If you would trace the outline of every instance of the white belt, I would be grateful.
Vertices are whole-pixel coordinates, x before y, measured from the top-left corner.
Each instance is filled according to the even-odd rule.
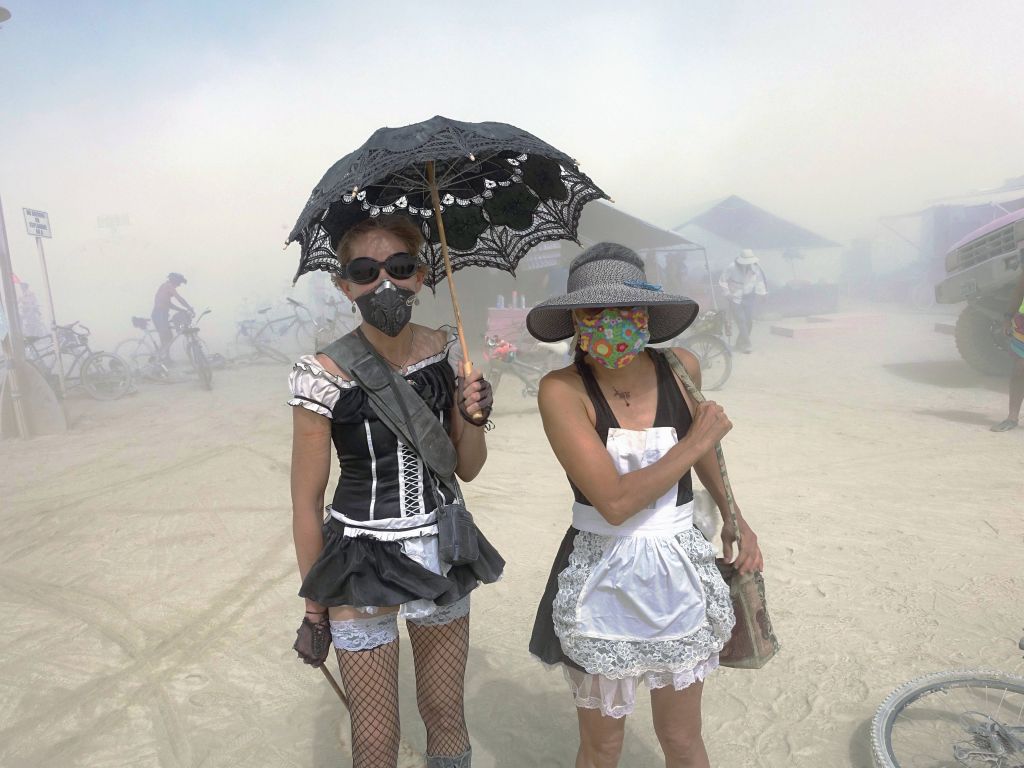
[[[349,537],[364,536],[383,541],[396,541],[427,536],[436,536],[437,530],[436,511],[403,517],[385,518],[366,521],[350,519],[331,507],[326,508],[332,518],[344,524],[344,536]]]
[[[651,537],[668,536],[685,531],[693,527],[693,512],[694,504],[692,500],[681,506],[643,509],[620,525],[613,525],[606,520],[596,508],[576,502],[573,506],[573,517],[572,524],[576,529],[610,537],[623,537],[638,536]]]

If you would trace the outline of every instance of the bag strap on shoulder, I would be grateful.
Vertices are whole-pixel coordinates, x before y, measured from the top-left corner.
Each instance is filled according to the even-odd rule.
[[[390,369],[372,350],[367,342],[354,331],[337,340],[321,351],[352,378],[364,391],[382,422],[420,457],[431,471],[435,474],[453,491],[457,488],[454,478],[457,455],[454,445],[440,422],[404,377]]]
[[[682,363],[671,349],[658,349],[657,351],[664,357],[691,397],[698,403],[703,403],[706,399],[691,378]],[[737,548],[740,541],[740,530],[738,524],[733,495],[722,448],[720,441],[715,443],[715,450],[727,500],[730,517],[735,532]]]

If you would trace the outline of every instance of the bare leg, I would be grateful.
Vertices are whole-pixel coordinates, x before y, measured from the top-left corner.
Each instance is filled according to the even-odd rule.
[[[616,768],[620,758],[624,739],[625,717],[615,718],[602,715],[601,710],[577,707],[580,739],[580,744],[574,768]]]
[[[420,624],[410,620],[407,624],[414,656],[418,708],[427,731],[427,766],[469,766],[470,741],[464,715],[464,683],[469,641],[469,614],[442,624]]]
[[[709,768],[710,764],[701,734],[701,701],[703,682],[696,682],[677,692],[671,687],[657,688],[651,692],[653,721],[656,734],[665,756],[665,768]]]
[[[1017,356],[1014,361],[1014,367],[1011,375],[1009,393],[1009,406],[1008,419],[1019,421],[1022,402],[1024,402],[1024,358]]]

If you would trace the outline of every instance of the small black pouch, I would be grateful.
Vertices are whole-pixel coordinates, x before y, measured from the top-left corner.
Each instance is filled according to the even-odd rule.
[[[437,519],[439,558],[444,562],[455,566],[468,564],[478,560],[479,550],[475,525],[471,514],[462,502],[451,503],[437,507]]]

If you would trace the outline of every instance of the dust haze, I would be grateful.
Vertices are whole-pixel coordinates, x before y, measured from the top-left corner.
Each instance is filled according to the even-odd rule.
[[[714,766],[871,766],[868,726],[878,703],[903,680],[955,666],[1018,671],[1024,541],[1024,431],[988,432],[1006,413],[1010,359],[996,323],[1010,297],[1009,275],[970,288],[948,267],[947,252],[977,229],[1024,208],[1024,80],[1020,76],[1020,2],[714,2],[328,3],[68,3],[0,0],[12,17],[0,24],[0,191],[13,271],[34,292],[44,326],[50,326],[36,240],[27,233],[22,208],[48,212],[53,237],[43,240],[57,322],[85,324],[93,350],[121,351],[170,271],[188,278],[179,291],[197,310],[214,367],[210,393],[189,373],[163,380],[141,373],[120,399],[99,400],[74,390],[65,401],[70,429],[63,434],[0,441],[0,514],[8,533],[0,548],[4,657],[0,667],[0,763],[11,766],[264,764],[333,766],[347,754],[348,722],[320,676],[293,661],[297,585],[290,532],[288,362],[254,353],[246,335],[303,303],[319,326],[343,331],[357,319],[322,272],[294,278],[300,245],[283,246],[311,191],[327,169],[381,126],[402,126],[432,117],[512,123],[564,151],[615,201],[587,206],[580,244],[621,237],[644,257],[650,281],[700,301],[710,350],[705,379],[736,425],[725,444],[733,486],[765,552],[768,596],[784,651],[765,670],[716,674],[704,691],[704,736]],[[505,579],[476,596],[466,701],[475,753],[481,766],[571,764],[575,717],[560,675],[546,674],[526,654],[527,632],[573,501],[535,410],[536,371],[495,361],[487,338],[515,343],[522,363],[543,369],[567,360],[535,347],[521,325],[530,305],[564,291],[568,263],[581,247],[564,242],[538,248],[511,275],[466,268],[455,276],[471,354],[498,383],[488,466],[466,492],[475,517],[511,565]],[[750,354],[743,353],[720,277],[744,248],[758,256],[768,291],[755,309]],[[646,703],[630,721],[623,765],[654,765],[660,754]],[[404,765],[414,766],[424,741],[403,666]],[[421,293],[417,322],[453,323],[447,283]],[[312,342],[288,322],[271,343],[285,361],[312,350]],[[60,659],[36,652],[40,626],[62,638]],[[1009,251],[1020,259],[1024,222]]]

